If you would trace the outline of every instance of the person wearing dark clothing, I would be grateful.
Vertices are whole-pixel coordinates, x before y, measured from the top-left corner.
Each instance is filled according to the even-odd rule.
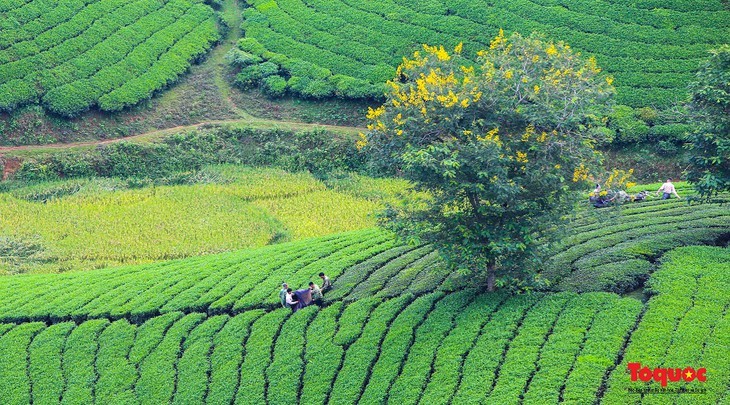
[[[312,296],[311,291],[309,288],[297,290],[293,293],[296,298],[296,303],[293,309],[294,312],[307,306],[311,305],[312,301]]]

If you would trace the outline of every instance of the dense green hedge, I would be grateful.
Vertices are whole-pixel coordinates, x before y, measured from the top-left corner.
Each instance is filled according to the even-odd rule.
[[[317,274],[324,270],[336,284],[339,275],[355,270],[358,263],[392,248],[392,235],[371,229],[346,234],[277,245],[260,249],[146,265],[131,266],[87,273],[9,277],[0,278],[0,294],[7,294],[0,306],[0,318],[6,321],[35,319],[47,320],[83,319],[101,317],[143,320],[161,313],[174,313],[178,311],[207,311],[211,313],[225,313],[253,308],[275,308],[280,306],[278,293],[281,282],[285,280],[295,287],[304,287],[310,280],[318,281]],[[162,270],[166,278],[158,278]],[[431,290],[440,286],[432,285]]]
[[[705,394],[693,396],[694,403],[719,403],[722,397],[727,395],[727,382],[730,378],[730,362],[727,355],[727,346],[730,342],[730,324],[725,312],[730,300],[727,272],[730,268],[730,250],[710,247],[690,247],[674,250],[663,257],[663,265],[653,276],[648,286],[655,295],[649,300],[646,312],[637,328],[632,334],[621,364],[611,373],[604,399],[606,403],[629,403],[640,399],[640,394],[628,392],[626,388],[632,385],[644,386],[626,378],[627,362],[638,362],[649,367],[691,367],[695,368],[706,367],[709,378],[706,383],[673,383],[671,385],[706,389]],[[679,395],[668,395],[649,394],[644,396],[644,402],[650,402],[681,400]]]
[[[55,152],[24,160],[20,170],[13,175],[16,179],[29,181],[92,176],[130,178],[148,178],[160,181],[174,177],[175,173],[200,170],[203,166],[218,163],[231,163],[258,166],[273,166],[292,172],[307,171],[324,176],[343,171],[357,171],[363,167],[363,156],[357,152],[353,138],[318,129],[299,131],[280,129],[263,130],[246,127],[224,125],[211,127],[167,136],[155,143],[138,143],[122,142],[103,145],[89,151],[69,151]]]

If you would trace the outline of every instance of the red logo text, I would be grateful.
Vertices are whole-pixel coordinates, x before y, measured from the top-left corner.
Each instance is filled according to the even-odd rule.
[[[696,380],[702,382],[706,382],[706,368],[701,368],[695,369],[691,367],[681,368],[655,368],[651,369],[647,366],[642,367],[641,363],[628,363],[628,369],[631,373],[631,381],[635,381],[639,380],[646,382],[653,380],[661,383],[661,387],[666,387],[668,382],[676,382],[683,381],[690,382]]]

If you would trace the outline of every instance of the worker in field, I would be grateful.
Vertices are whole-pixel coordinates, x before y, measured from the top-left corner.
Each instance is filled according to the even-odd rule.
[[[672,182],[672,178],[669,178],[658,190],[656,193],[657,195],[661,192],[663,193],[662,197],[662,201],[670,198],[672,194],[676,196],[678,199],[682,199],[681,198],[677,193],[675,187]]]
[[[312,282],[309,282],[309,287],[311,291],[312,300],[316,305],[321,306],[322,302],[321,301],[323,296],[321,290],[318,285]]]
[[[324,294],[324,293],[332,288],[332,285],[329,277],[327,276],[322,272],[320,272],[318,277],[322,278],[323,282],[321,289],[321,293]]]
[[[295,312],[299,303],[299,302],[294,294],[293,290],[291,288],[287,288],[286,293],[286,307],[291,308]]]
[[[288,307],[287,302],[287,291],[289,288],[287,283],[283,283],[282,285],[282,289],[280,290],[279,295],[280,301],[283,308],[287,308]]]

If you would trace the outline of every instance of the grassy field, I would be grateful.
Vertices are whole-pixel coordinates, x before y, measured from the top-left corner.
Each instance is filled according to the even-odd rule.
[[[0,279],[0,360],[0,391],[9,403],[51,402],[74,403],[284,403],[408,403],[546,403],[663,403],[667,397],[680,403],[711,404],[727,399],[729,378],[726,349],[730,343],[725,309],[730,301],[730,285],[724,280],[730,261],[729,249],[704,247],[681,248],[665,255],[662,266],[648,282],[652,297],[647,303],[602,292],[577,294],[568,292],[523,295],[487,294],[455,288],[447,274],[419,284],[420,274],[431,274],[429,249],[395,247],[387,234],[370,230],[214,257],[82,273],[7,277]],[[677,383],[690,388],[707,388],[706,394],[686,396],[629,393],[626,388],[646,385],[630,382],[625,364],[635,361],[655,367],[708,367],[708,383]],[[278,307],[277,287],[283,279],[300,288],[321,270],[334,277],[334,287],[324,308],[310,307],[296,313]]]
[[[331,181],[329,186],[307,174],[290,174],[276,169],[254,169],[231,166],[208,167],[188,180],[194,184],[160,186],[113,179],[69,180],[22,187],[0,193],[0,209],[3,213],[0,223],[0,269],[6,273],[67,271],[73,269],[89,269],[222,252],[370,227],[375,225],[374,212],[387,200],[407,186],[402,181],[367,179],[356,176]],[[384,191],[373,193],[380,184]]]
[[[384,0],[365,2],[346,0],[246,0],[250,7],[245,10],[243,26],[245,33],[242,49],[279,64],[291,77],[289,85],[290,91],[311,97],[335,94],[342,97],[359,97],[382,94],[382,83],[392,78],[401,58],[420,49],[421,44],[443,45],[451,49],[463,41],[466,55],[473,58],[479,50],[488,49],[490,40],[501,30],[523,33],[540,32],[555,40],[561,40],[587,55],[594,55],[600,67],[615,78],[618,103],[636,107],[667,107],[685,98],[687,85],[707,50],[730,41],[730,13],[725,2],[718,0],[696,2],[676,1],[663,2],[649,1],[632,2],[583,0],[579,1],[531,0],[478,2],[458,0],[440,1]]]

